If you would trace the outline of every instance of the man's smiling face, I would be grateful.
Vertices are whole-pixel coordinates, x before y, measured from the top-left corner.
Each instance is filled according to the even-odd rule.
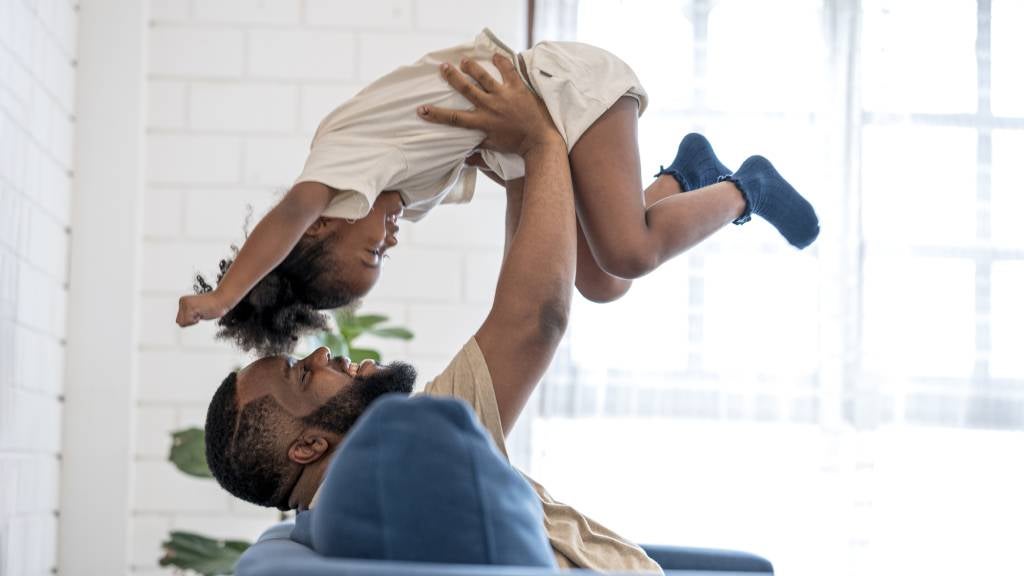
[[[207,458],[211,471],[222,486],[234,495],[252,502],[285,509],[295,500],[291,497],[304,475],[303,486],[318,484],[328,458],[357,420],[376,399],[390,393],[411,394],[417,375],[411,365],[399,362],[381,366],[369,360],[354,366],[346,357],[332,359],[327,348],[320,348],[302,359],[283,356],[267,357],[254,362],[228,378],[214,396],[207,415]]]
[[[332,358],[327,348],[322,347],[305,357],[277,356],[263,358],[252,363],[238,372],[238,404],[243,407],[253,400],[269,395],[287,413],[296,418],[307,416],[319,408],[329,399],[351,386],[360,370],[366,375],[376,371],[377,367],[370,361],[357,366],[344,357]]]
[[[237,373],[237,402],[242,410],[252,401],[269,396],[284,413],[311,426],[320,425],[318,416],[333,406],[359,410],[357,414],[348,414],[354,419],[376,398],[387,393],[411,393],[415,380],[415,371],[407,364],[397,362],[382,366],[371,360],[366,360],[357,365],[345,357],[332,358],[328,348],[320,347],[304,358],[285,356],[268,357],[255,361]],[[331,429],[337,434],[348,431]],[[328,420],[338,420],[336,415]]]

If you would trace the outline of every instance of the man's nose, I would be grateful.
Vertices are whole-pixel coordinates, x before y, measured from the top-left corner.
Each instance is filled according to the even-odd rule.
[[[303,361],[309,365],[318,367],[326,365],[330,361],[331,355],[330,351],[327,347],[321,346],[308,355]]]

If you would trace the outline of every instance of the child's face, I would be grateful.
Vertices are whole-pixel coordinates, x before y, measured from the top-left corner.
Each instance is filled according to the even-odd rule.
[[[333,235],[334,240],[329,248],[341,266],[346,282],[355,297],[361,297],[370,291],[379,279],[386,251],[398,244],[397,234],[399,229],[397,219],[403,214],[403,206],[398,192],[385,192],[380,195],[367,216],[354,222],[349,222],[342,219],[331,219],[331,224],[337,233]]]

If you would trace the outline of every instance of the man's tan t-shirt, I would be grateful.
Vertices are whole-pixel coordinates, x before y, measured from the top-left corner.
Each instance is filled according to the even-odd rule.
[[[545,528],[558,563],[563,568],[583,568],[604,571],[638,571],[661,572],[661,568],[640,548],[568,506],[553,499],[543,486],[523,474],[539,496],[543,507]],[[475,339],[471,338],[442,373],[426,385],[424,393],[429,395],[457,397],[467,402],[475,412],[504,456],[508,457],[491,377],[484,357]]]

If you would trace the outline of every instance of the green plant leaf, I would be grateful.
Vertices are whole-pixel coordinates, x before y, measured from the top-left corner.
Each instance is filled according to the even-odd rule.
[[[342,308],[334,311],[334,316],[336,323],[339,336],[343,339],[350,343],[353,336],[362,331],[355,325],[355,315],[349,308]]]
[[[388,320],[387,316],[376,314],[368,314],[359,316],[349,315],[344,320],[345,324],[339,324],[341,335],[344,338],[351,344],[355,339],[376,326]]]
[[[242,553],[250,546],[249,542],[238,540],[216,540],[194,533],[179,531],[172,531],[167,541],[163,542],[164,555],[159,561],[160,566],[171,566],[185,570],[190,570],[205,576],[229,575],[234,573],[234,567]]]
[[[410,330],[400,327],[385,327],[381,328],[376,328],[368,330],[368,333],[382,338],[391,339],[411,340],[414,335]]]
[[[340,327],[351,323],[355,315],[350,309],[346,308],[335,309],[333,313],[337,326]]]
[[[339,335],[342,340],[346,341],[349,345],[363,333],[364,328],[352,325],[341,326],[339,331]]]
[[[332,349],[332,356],[349,356],[351,351],[351,347],[349,341],[343,338],[338,337],[338,345],[337,350]]]
[[[370,359],[379,362],[381,358],[380,354],[375,350],[370,349],[352,348],[350,352],[350,358],[353,363],[357,363],[366,359]]]
[[[203,429],[194,427],[172,432],[172,443],[169,456],[169,460],[181,471],[186,474],[194,477],[211,478],[212,474],[208,468],[205,456],[205,434]]]
[[[388,316],[373,314],[368,314],[354,317],[351,323],[365,329],[368,329],[373,327],[388,320]]]

